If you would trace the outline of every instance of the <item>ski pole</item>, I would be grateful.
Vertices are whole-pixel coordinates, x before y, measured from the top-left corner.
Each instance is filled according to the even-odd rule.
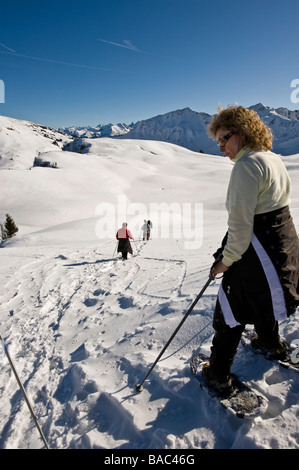
[[[21,391],[28,407],[34,421],[42,439],[47,449],[49,449],[49,446],[44,435],[37,418],[27,395],[23,385],[18,375],[15,367],[14,364],[2,337],[0,333],[0,341],[2,344],[5,353],[18,384]]]
[[[183,324],[201,297],[208,286],[215,278],[210,274],[208,279],[207,281],[198,295],[191,305],[181,321],[164,347],[151,367],[144,378],[143,379],[139,384],[136,384],[135,388],[136,392],[140,392],[143,390],[142,386],[145,381],[148,377],[161,357],[164,353],[171,342]]]

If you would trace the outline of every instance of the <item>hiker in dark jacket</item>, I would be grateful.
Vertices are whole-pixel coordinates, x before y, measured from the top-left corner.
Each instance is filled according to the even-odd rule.
[[[134,239],[131,233],[127,228],[127,223],[122,223],[122,228],[117,231],[116,236],[117,240],[119,240],[118,247],[117,251],[122,253],[122,259],[125,260],[127,259],[127,255],[128,253],[133,254],[132,248],[131,246],[130,239]]]
[[[220,150],[234,162],[227,193],[226,207],[228,212],[228,230],[221,247],[215,255],[221,257],[211,267],[211,276],[224,273],[215,308],[213,326],[216,332],[213,339],[209,364],[203,370],[203,374],[208,384],[220,391],[231,391],[231,380],[230,371],[245,324],[253,324],[257,334],[251,345],[266,351],[274,358],[286,358],[286,345],[280,339],[278,328],[278,321],[284,320],[295,311],[299,304],[298,276],[299,270],[299,241],[289,209],[291,182],[285,167],[280,157],[270,151],[272,147],[272,133],[254,111],[241,107],[230,107],[219,112],[213,119],[209,127],[209,132],[218,143]]]

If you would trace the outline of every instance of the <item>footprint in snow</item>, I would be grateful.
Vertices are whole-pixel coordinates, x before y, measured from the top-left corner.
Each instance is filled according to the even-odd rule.
[[[83,302],[86,307],[92,307],[96,305],[98,301],[97,299],[92,298],[88,298],[83,301],[85,302]]]

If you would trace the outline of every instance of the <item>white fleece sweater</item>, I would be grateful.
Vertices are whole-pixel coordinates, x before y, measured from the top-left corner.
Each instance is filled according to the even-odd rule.
[[[251,241],[253,233],[254,215],[270,212],[286,206],[290,203],[290,196],[291,186],[290,179],[281,158],[277,155],[269,151],[253,151],[246,147],[240,151],[233,161],[235,163],[231,175],[227,193],[226,208],[228,212],[228,236],[227,243],[224,250],[222,262],[227,266],[231,266],[234,262],[239,260],[247,249]]]

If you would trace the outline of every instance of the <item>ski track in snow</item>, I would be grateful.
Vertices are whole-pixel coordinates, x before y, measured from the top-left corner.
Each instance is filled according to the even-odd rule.
[[[171,259],[156,253],[155,241],[138,243],[138,254],[125,261],[100,254],[99,249],[70,251],[53,249],[43,255],[40,249],[31,248],[31,258],[18,258],[18,249],[10,248],[11,265],[14,275],[6,284],[5,291],[0,300],[2,307],[8,317],[5,334],[6,342],[31,399],[51,448],[237,448],[246,445],[256,447],[254,434],[263,423],[275,418],[278,436],[271,439],[271,448],[278,446],[283,420],[284,402],[288,402],[286,413],[297,404],[298,375],[275,369],[265,360],[252,357],[255,369],[260,366],[256,387],[271,400],[266,415],[256,421],[255,425],[229,416],[202,392],[190,378],[189,365],[190,356],[201,344],[208,351],[213,330],[211,326],[212,308],[217,288],[216,284],[210,288],[209,296],[204,295],[200,306],[196,307],[147,380],[141,394],[135,394],[135,385],[141,380],[176,327],[193,299],[184,289],[187,276],[187,262],[177,256]],[[0,388],[1,400],[5,401],[6,416],[2,417],[0,447],[10,448],[9,441],[17,442],[21,448],[26,441],[39,448],[38,433],[29,419],[28,411],[18,388],[6,365],[2,365],[0,372],[5,378]],[[235,368],[239,374],[248,369],[248,354],[240,348]],[[296,436],[292,430],[285,429],[286,447],[296,447]],[[197,273],[199,284],[206,282],[207,270]],[[279,384],[279,392],[284,381],[283,396],[277,395],[275,388]],[[241,367],[244,360],[247,368]],[[171,320],[165,322],[165,315]]]
[[[97,252],[75,253],[53,256],[36,254],[33,249],[32,260],[14,270],[14,277],[6,284],[6,293],[0,300],[12,320],[10,328],[4,333],[8,344],[17,340],[17,348],[9,346],[10,352],[16,359],[20,376],[28,378],[23,385],[30,384],[28,393],[35,397],[34,402],[36,412],[43,424],[44,431],[53,447],[60,447],[61,435],[64,447],[92,446],[86,438],[76,438],[71,435],[101,433],[102,438],[96,447],[126,446],[129,425],[130,446],[145,447],[149,446],[157,447],[164,446],[168,438],[155,437],[149,429],[144,436],[133,424],[134,408],[142,397],[134,395],[134,386],[147,369],[142,363],[146,365],[155,358],[155,353],[146,360],[142,357],[159,342],[159,348],[163,347],[163,340],[153,334],[157,322],[163,322],[164,316],[186,308],[186,299],[181,292],[186,273],[186,264],[184,260],[146,257],[133,257],[126,262],[102,257]],[[23,406],[21,395],[11,379],[1,389],[2,399],[7,400],[7,410],[11,410],[18,402],[17,410]],[[101,387],[101,377],[113,370],[121,390],[109,390]],[[16,430],[15,411],[13,417],[9,419],[1,433],[2,443]],[[21,441],[27,432],[28,420],[25,420],[24,426],[18,425]],[[109,338],[114,338],[117,330],[119,339],[115,345],[109,343]],[[23,312],[16,323],[14,320],[15,310]],[[141,242],[137,253],[143,252],[145,243]],[[64,359],[66,353],[71,357],[67,365]],[[117,320],[125,314],[127,322]],[[158,318],[152,318],[154,309]],[[131,412],[125,409],[127,401]],[[70,344],[71,350],[63,349]],[[152,274],[149,283],[149,268]],[[128,329],[123,332],[124,324]],[[171,284],[176,287],[169,290]],[[142,333],[142,341],[138,340]],[[120,420],[124,422],[120,428]]]

